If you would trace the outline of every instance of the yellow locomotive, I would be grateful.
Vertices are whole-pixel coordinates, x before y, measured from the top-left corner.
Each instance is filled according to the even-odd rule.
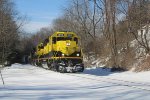
[[[79,37],[73,32],[56,32],[50,36],[46,39],[45,38],[44,42],[40,43],[37,45],[33,60],[33,62],[35,65],[44,67],[45,66],[50,69],[53,70],[60,72],[83,72],[84,68],[83,60],[83,56],[79,41],[80,41]]]

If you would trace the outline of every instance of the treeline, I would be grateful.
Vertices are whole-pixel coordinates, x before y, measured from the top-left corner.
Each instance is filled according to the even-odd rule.
[[[135,66],[139,66],[138,64],[142,63],[142,62],[150,52],[150,46],[149,44],[150,38],[148,38],[149,33],[150,17],[150,1],[148,0],[71,0],[70,2],[69,0],[69,5],[65,8],[64,9],[63,15],[53,21],[53,26],[50,28],[46,28],[42,29],[30,38],[30,39],[34,40],[34,46],[38,43],[43,41],[44,37],[46,37],[55,31],[72,31],[78,34],[81,38],[82,45],[86,60],[87,60],[87,65],[91,60],[92,62],[91,58],[94,56],[94,60],[99,59],[100,59],[101,63],[102,63],[107,66],[112,67],[115,69],[127,70],[130,69]],[[149,67],[146,69],[150,69],[150,65]]]
[[[149,36],[150,12],[150,0],[72,0],[68,0],[68,5],[64,9],[61,16],[53,20],[53,26],[43,28],[34,35],[25,35],[22,39],[22,51],[24,55],[29,55],[34,52],[33,48],[40,42],[42,42],[45,38],[51,34],[56,31],[72,31],[78,34],[81,38],[82,46],[87,66],[89,66],[94,57],[94,60],[99,59],[100,63],[102,63],[107,66],[115,68],[119,68],[125,70],[131,69],[135,66],[140,66],[140,64],[145,62],[148,58],[147,56],[150,52],[150,46],[149,44],[150,40]],[[14,25],[10,24],[15,28],[12,29],[17,29],[17,26],[15,22],[13,13],[10,13],[11,17],[10,23],[12,21]],[[16,38],[18,35],[18,30],[9,32],[7,29],[7,33],[12,34],[16,34]],[[150,69],[150,63],[146,69]],[[14,41],[13,43],[18,43]],[[0,0],[3,1],[5,0]],[[14,39],[17,40],[19,39]]]
[[[9,60],[9,64],[11,62],[18,62],[16,58],[18,57],[18,60],[21,60],[19,59],[20,55],[20,50],[21,52],[19,45],[20,47],[20,35],[21,37],[20,32],[22,31],[19,31],[20,27],[22,26],[22,22],[21,21],[22,17],[20,17],[18,13],[15,9],[14,3],[10,0],[0,0],[0,65],[3,65],[7,63],[7,65]]]

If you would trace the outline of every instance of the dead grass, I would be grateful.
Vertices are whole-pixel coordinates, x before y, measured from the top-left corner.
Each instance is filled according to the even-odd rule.
[[[136,73],[137,72],[146,71],[150,71],[150,56],[147,57],[143,60],[141,62],[138,66],[138,67],[135,68]]]

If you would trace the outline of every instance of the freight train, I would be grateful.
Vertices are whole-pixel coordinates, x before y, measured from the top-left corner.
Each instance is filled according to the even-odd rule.
[[[46,67],[51,70],[57,71],[62,73],[67,72],[82,72],[84,71],[83,56],[82,50],[80,44],[80,38],[73,32],[56,32],[50,36],[41,43],[38,44],[34,53],[34,56],[32,58],[32,64],[36,65],[37,66]]]

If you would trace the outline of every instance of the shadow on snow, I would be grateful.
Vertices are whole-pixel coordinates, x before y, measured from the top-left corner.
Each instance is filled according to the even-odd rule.
[[[94,68],[86,68],[83,73],[83,74],[87,74],[99,76],[105,76],[116,73],[120,73],[124,71],[112,71],[112,69],[110,68],[106,68],[96,67]]]

